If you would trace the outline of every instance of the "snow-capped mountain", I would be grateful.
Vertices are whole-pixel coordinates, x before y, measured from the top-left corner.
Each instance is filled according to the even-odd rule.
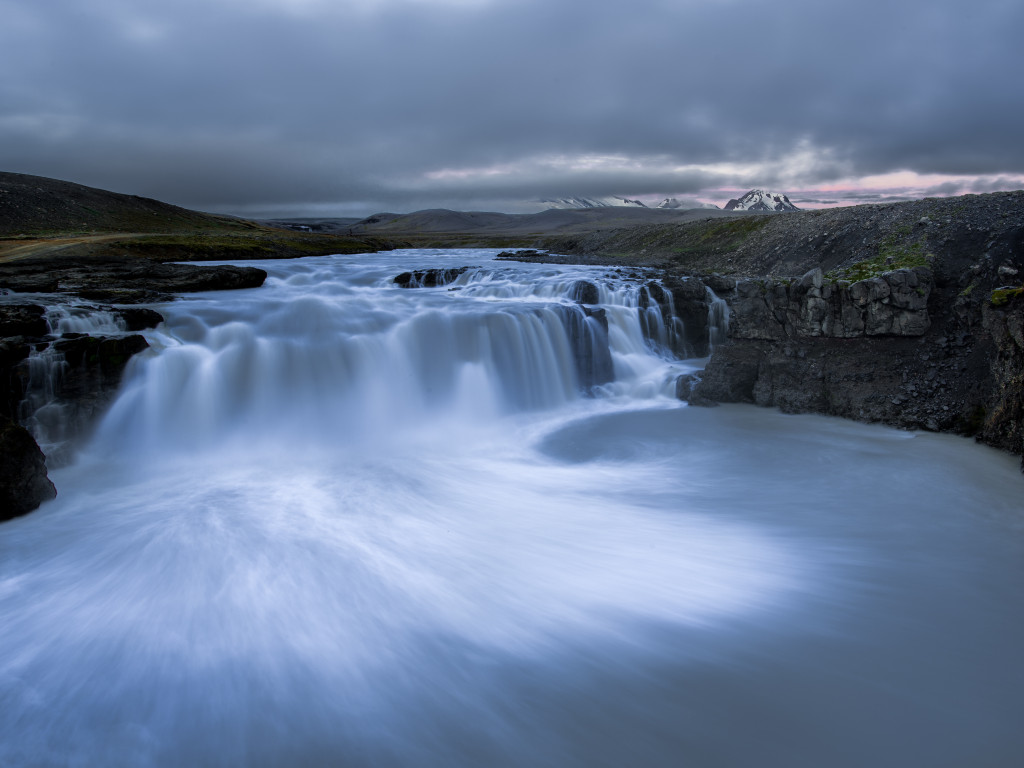
[[[789,211],[800,210],[792,204],[786,195],[758,189],[753,189],[738,199],[730,199],[723,210],[768,211]]]
[[[667,198],[656,207],[662,209],[683,210],[698,209],[719,209],[719,206],[712,203],[705,203],[692,198]]]
[[[588,197],[574,197],[554,199],[545,199],[538,201],[554,209],[580,209],[610,207],[635,207],[646,208],[647,206],[642,201],[615,196],[589,198]]]

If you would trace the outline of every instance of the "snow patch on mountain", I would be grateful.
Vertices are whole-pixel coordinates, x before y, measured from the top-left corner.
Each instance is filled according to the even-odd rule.
[[[539,201],[553,209],[581,209],[611,207],[637,207],[644,208],[648,207],[641,201],[617,196],[599,197],[584,197],[574,196],[574,197],[550,199],[543,199]]]
[[[708,203],[702,202],[694,198],[676,198],[666,198],[656,207],[660,209],[682,210],[701,209],[719,209],[719,206],[712,203]]]
[[[793,205],[785,194],[776,193],[758,189],[753,189],[738,199],[730,199],[723,210],[766,211],[794,211],[800,209]]]

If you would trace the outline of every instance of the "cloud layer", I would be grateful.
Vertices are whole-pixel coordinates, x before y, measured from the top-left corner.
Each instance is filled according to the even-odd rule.
[[[0,0],[0,169],[62,178],[205,209],[253,213],[353,214],[426,207],[515,208],[517,201],[574,194],[695,195],[721,203],[732,190],[775,186],[810,200],[857,200],[860,195],[1018,187],[1024,183],[1024,108],[1019,33],[1024,27],[1024,5],[1014,0],[834,3],[658,0],[563,2],[552,0],[182,0],[171,3],[143,0]],[[861,181],[900,171],[913,183],[878,189]]]

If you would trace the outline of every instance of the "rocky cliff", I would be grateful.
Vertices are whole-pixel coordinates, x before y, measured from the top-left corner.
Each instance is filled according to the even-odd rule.
[[[717,348],[700,379],[684,382],[679,395],[697,405],[712,402],[749,402],[793,412],[814,412],[909,428],[965,434],[1018,454],[1024,454],[1024,299],[1024,290],[994,288],[975,271],[975,290],[946,284],[936,289],[936,275],[927,267],[896,269],[857,282],[828,281],[818,268],[796,279],[716,280],[731,309],[728,343]],[[1001,264],[1004,277],[1017,267]]]
[[[680,395],[694,403],[750,402],[794,412],[816,412],[908,428],[955,432],[1013,452],[1024,454],[1024,348],[1021,329],[1024,319],[1024,191],[821,210],[790,212],[593,232],[583,236],[550,236],[537,243],[567,259],[660,267],[667,282],[685,276],[698,277],[728,302],[731,312],[728,343],[717,346],[702,376],[680,382]]]

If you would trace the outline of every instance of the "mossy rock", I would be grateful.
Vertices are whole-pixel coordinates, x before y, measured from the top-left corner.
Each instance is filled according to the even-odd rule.
[[[990,296],[990,302],[993,307],[1002,308],[1014,300],[1024,296],[1024,284],[1018,288],[1002,288],[994,290]]]

